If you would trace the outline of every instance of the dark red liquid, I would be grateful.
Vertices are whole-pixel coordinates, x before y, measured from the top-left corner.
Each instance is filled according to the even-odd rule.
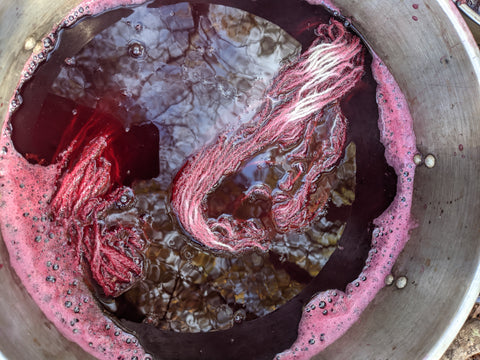
[[[78,163],[86,146],[100,136],[108,134],[110,140],[102,155],[112,166],[108,192],[101,193],[100,200],[105,201],[109,193],[124,186],[133,186],[137,202],[133,208],[111,207],[101,217],[113,232],[117,223],[144,232],[148,245],[144,254],[148,269],[144,280],[116,299],[106,298],[93,282],[97,295],[127,327],[137,331],[148,350],[167,358],[175,358],[180,350],[183,358],[192,358],[202,350],[209,359],[232,358],[232,343],[250,344],[251,348],[242,352],[242,357],[268,358],[287,347],[294,339],[302,305],[317,291],[329,288],[342,288],[359,273],[370,247],[371,221],[387,206],[395,191],[395,179],[383,156],[383,146],[378,142],[377,111],[374,94],[375,84],[369,71],[367,58],[366,74],[356,89],[341,102],[342,109],[349,121],[348,142],[355,142],[357,170],[353,183],[336,181],[337,190],[347,183],[355,193],[355,203],[337,206],[330,202],[324,220],[331,223],[346,224],[340,244],[345,250],[334,254],[324,269],[318,274],[324,264],[317,257],[313,266],[302,264],[296,248],[303,248],[308,256],[316,257],[318,238],[312,238],[312,234],[337,232],[316,222],[308,231],[286,235],[284,250],[261,254],[249,253],[225,259],[191,243],[168,207],[170,183],[187,156],[206,143],[218,130],[213,121],[224,108],[232,92],[238,95],[241,84],[238,79],[227,81],[224,59],[209,51],[208,5],[198,4],[187,7],[165,8],[164,12],[176,12],[167,28],[178,37],[186,36],[186,48],[166,54],[151,73],[151,83],[146,76],[139,89],[125,87],[119,82],[113,87],[105,86],[105,81],[119,74],[125,77],[142,77],[143,65],[150,64],[148,54],[158,50],[142,41],[142,15],[122,18],[132,14],[132,9],[116,10],[91,20],[98,31],[120,23],[133,35],[126,41],[117,33],[115,56],[104,56],[92,67],[87,58],[88,52],[82,57],[68,39],[74,39],[83,23],[64,31],[57,51],[52,53],[50,59],[22,89],[24,104],[14,115],[12,139],[17,150],[32,162],[44,165],[56,162],[59,155],[75,141],[66,173]],[[246,189],[254,182],[275,182],[284,175],[285,169],[270,167],[259,168],[250,161],[240,172],[225,179],[207,199],[208,216],[230,213],[242,219],[268,217],[272,204],[265,199],[243,202],[239,201]],[[230,4],[273,20],[298,39],[305,49],[315,37],[314,28],[329,17],[325,11],[302,2],[234,2]],[[59,95],[68,83],[57,81],[60,67],[69,75],[62,78],[84,86],[81,96],[72,96],[74,100]],[[216,72],[197,76],[194,71],[182,74],[182,66],[205,62],[211,64]],[[161,87],[161,96],[144,98],[143,107],[132,100],[152,85]],[[190,332],[229,329],[237,318],[241,324],[223,332],[207,334],[183,334],[176,337],[166,330]],[[101,54],[111,54],[100,46],[104,43],[85,40],[83,46]],[[204,271],[211,261],[226,262],[225,267],[218,266],[217,273],[226,272],[226,277]],[[185,327],[183,314],[191,310],[197,316],[193,326]],[[198,128],[195,135],[179,122],[183,115]],[[200,99],[185,102],[185,97],[198,92],[206,95]],[[199,321],[214,314],[216,318],[207,327]],[[282,305],[281,309],[258,321],[241,321],[258,319]],[[188,84],[186,91],[175,86],[178,81]],[[276,47],[263,43],[265,53]],[[188,117],[200,105],[203,112]],[[192,50],[202,43],[203,53]],[[209,292],[205,298],[198,296],[207,288]],[[166,238],[173,231],[182,236]],[[190,342],[188,349],[181,345],[186,339]],[[202,122],[202,117],[212,119],[210,123]],[[154,293],[157,299],[144,300]],[[150,4],[152,9],[164,2]],[[73,68],[68,62],[76,58]],[[240,285],[243,291],[234,291]]]

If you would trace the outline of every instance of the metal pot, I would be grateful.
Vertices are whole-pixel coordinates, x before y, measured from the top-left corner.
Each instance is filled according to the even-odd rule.
[[[419,150],[423,155],[432,154],[437,161],[433,169],[421,165],[417,170],[413,214],[419,225],[412,231],[411,239],[394,267],[394,276],[405,275],[408,279],[408,286],[400,291],[392,286],[382,290],[356,323],[342,338],[318,355],[317,359],[438,359],[446,349],[462,325],[480,290],[480,246],[476,221],[480,214],[478,178],[480,174],[478,143],[480,128],[477,117],[480,113],[479,50],[451,0],[424,0],[417,3],[380,0],[335,0],[343,14],[350,18],[390,69],[407,97],[413,117]],[[4,244],[0,241],[0,280],[3,286],[0,296],[0,350],[10,359],[85,359],[92,358],[76,345],[63,338],[35,305],[9,266],[8,254]],[[58,1],[3,0],[0,4],[0,118],[4,119],[21,70],[31,51],[27,38],[39,40],[79,1],[73,0]]]

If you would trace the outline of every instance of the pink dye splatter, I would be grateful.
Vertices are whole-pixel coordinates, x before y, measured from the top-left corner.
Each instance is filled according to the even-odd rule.
[[[252,187],[245,197],[258,197],[271,200],[272,206],[270,221],[279,233],[306,228],[323,208],[328,198],[328,193],[316,185],[321,174],[330,170],[340,158],[345,143],[346,121],[337,102],[354,87],[363,74],[363,49],[359,39],[351,34],[337,21],[332,21],[331,25],[320,25],[318,31],[319,36],[305,53],[294,63],[284,67],[274,79],[257,114],[252,120],[234,131],[220,134],[214,143],[205,147],[188,160],[175,179],[172,192],[172,206],[185,230],[201,243],[216,250],[236,251],[254,247],[266,250],[272,231],[259,219],[242,220],[223,213],[218,219],[207,218],[205,202],[208,194],[227,176],[237,172],[243,163],[269,146],[279,145],[292,169],[273,189],[265,185]]]
[[[381,142],[386,146],[385,156],[388,162],[395,170],[398,177],[397,192],[394,200],[387,210],[374,221],[376,227],[373,233],[372,246],[364,268],[358,278],[347,286],[345,291],[330,290],[317,294],[305,307],[299,327],[298,338],[289,350],[277,355],[275,359],[309,359],[339,338],[357,321],[363,311],[384,285],[385,278],[390,272],[395,261],[409,238],[409,232],[413,225],[411,218],[411,206],[415,165],[412,160],[416,150],[413,123],[406,100],[392,76],[378,57],[374,55],[372,66],[373,75],[378,84],[377,91],[377,101],[379,109],[379,126],[381,134]]]

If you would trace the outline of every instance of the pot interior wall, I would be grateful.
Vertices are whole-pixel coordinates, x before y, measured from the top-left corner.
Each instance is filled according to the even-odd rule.
[[[33,301],[20,283],[16,275],[9,265],[9,256],[4,243],[0,240],[0,262],[2,266],[0,272],[0,282],[2,286],[0,297],[0,350],[7,359],[94,359],[75,344],[65,339],[47,319]],[[53,25],[60,22],[63,15],[76,5],[79,1],[61,1],[55,2],[36,0],[21,0],[17,1],[0,1],[0,117],[2,124],[8,111],[8,105],[18,81],[23,67],[31,53],[24,48],[25,41],[29,36],[39,41],[52,29]]]
[[[394,4],[390,1],[336,1],[347,16],[352,16],[359,29],[391,70],[407,98],[413,117],[418,149],[424,155],[433,154],[437,160],[435,168],[418,167],[416,174],[413,213],[418,225],[412,232],[411,239],[394,266],[394,275],[407,275],[409,283],[406,289],[385,288],[363,314],[360,321],[342,338],[316,358],[321,359],[369,358],[368,354],[375,354],[375,358],[402,359],[436,359],[440,357],[464,322],[478,294],[479,282],[479,252],[478,231],[475,225],[479,210],[478,163],[479,115],[478,91],[478,49],[451,1],[420,1],[416,10],[411,2],[404,1]]]
[[[478,293],[480,243],[477,239],[476,221],[480,214],[478,199],[479,188],[475,180],[479,178],[479,154],[476,140],[480,138],[480,129],[477,119],[480,112],[478,70],[478,50],[459,17],[453,14],[454,8],[449,0],[419,1],[417,10],[408,1],[378,0],[336,0],[345,15],[353,18],[354,23],[389,67],[406,95],[415,121],[418,148],[424,154],[433,153],[438,163],[432,170],[421,166],[417,171],[415,186],[414,215],[419,225],[412,233],[412,238],[394,268],[394,275],[407,275],[409,282],[407,288],[400,291],[393,288],[385,288],[347,334],[321,354],[317,359],[371,358],[372,353],[377,358],[399,359],[438,358],[458,331]],[[10,359],[52,358],[71,359],[89,359],[79,347],[63,338],[38,309],[25,291],[8,265],[8,254],[4,244],[0,241],[0,280],[3,286],[0,296],[0,350]],[[69,0],[60,2],[19,0],[0,2],[0,102],[0,119],[5,118],[10,98],[20,76],[20,72],[30,53],[23,48],[27,36],[40,40],[63,15],[78,2]],[[458,150],[461,143],[463,151]]]

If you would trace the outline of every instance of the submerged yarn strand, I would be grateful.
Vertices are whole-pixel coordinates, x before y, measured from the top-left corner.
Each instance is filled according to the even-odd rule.
[[[347,31],[339,22],[332,20],[331,24],[319,25],[318,37],[309,48],[294,63],[283,66],[264,95],[264,100],[252,120],[232,131],[221,133],[213,143],[204,147],[190,158],[175,177],[172,193],[172,207],[184,229],[196,240],[208,247],[218,250],[236,251],[251,248],[267,249],[271,231],[260,219],[239,219],[230,214],[223,214],[216,218],[207,218],[206,197],[228,176],[239,171],[242,165],[271,146],[279,146],[297,174],[291,174],[273,189],[266,186],[256,187],[246,196],[256,193],[272,201],[271,221],[278,233],[307,227],[323,208],[329,196],[318,189],[318,181],[322,173],[331,169],[339,161],[345,143],[346,121],[338,103],[358,82],[363,74],[363,49],[359,39]],[[326,125],[328,130],[320,140],[315,138],[315,128]],[[292,193],[293,185],[302,178],[300,186]]]
[[[66,152],[62,155],[65,168],[57,176],[58,189],[51,201],[52,215],[56,222],[62,224],[75,247],[78,262],[84,261],[89,267],[93,278],[100,285],[107,296],[117,296],[128,289],[139,279],[143,276],[143,257],[141,253],[145,246],[144,236],[137,230],[131,227],[119,224],[113,229],[105,227],[103,219],[105,210],[115,206],[123,196],[127,196],[129,191],[127,187],[121,187],[116,184],[116,174],[115,170],[119,166],[109,161],[106,157],[114,135],[110,132],[102,129],[95,131],[95,137],[86,144],[78,155],[78,160],[73,155],[73,148],[87,140],[91,131],[97,123],[106,124],[107,120],[103,119],[100,115],[94,114],[81,132],[77,134]]]

